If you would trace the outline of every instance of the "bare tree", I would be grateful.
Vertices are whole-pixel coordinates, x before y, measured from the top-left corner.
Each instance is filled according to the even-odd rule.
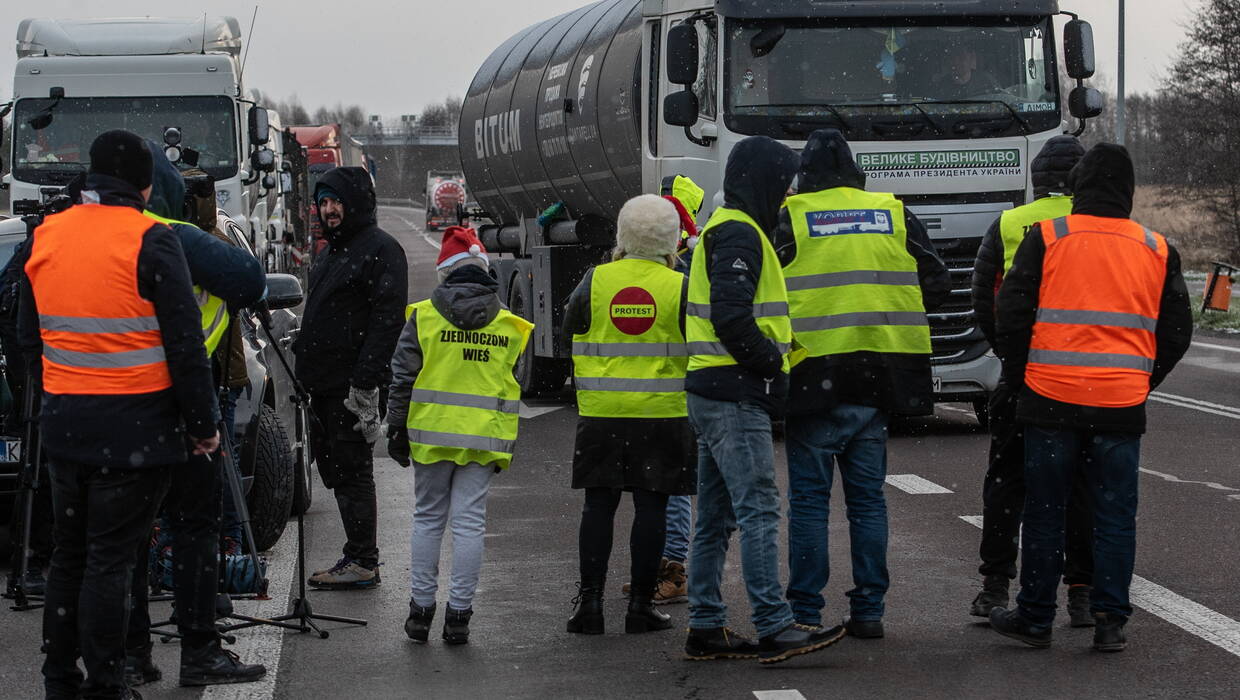
[[[1210,215],[1218,225],[1217,245],[1234,259],[1240,258],[1240,160],[1235,156],[1240,150],[1240,122],[1235,118],[1240,112],[1240,43],[1234,40],[1240,32],[1240,0],[1204,0],[1188,28],[1187,40],[1179,47],[1180,54],[1169,74],[1163,93],[1166,104],[1166,124],[1173,127],[1161,131],[1168,172],[1172,178],[1171,196]]]

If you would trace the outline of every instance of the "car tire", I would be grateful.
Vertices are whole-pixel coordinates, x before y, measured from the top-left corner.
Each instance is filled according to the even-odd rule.
[[[295,414],[298,425],[294,426],[293,463],[295,484],[291,515],[295,516],[302,515],[308,511],[313,502],[313,478],[312,474],[313,458],[309,438],[309,417],[308,410],[303,406],[297,406]]]
[[[254,448],[255,452],[253,481],[247,497],[251,524],[256,548],[260,551],[268,550],[277,543],[284,530],[293,508],[293,483],[295,467],[292,450],[285,430],[274,409],[264,404],[257,424]]]

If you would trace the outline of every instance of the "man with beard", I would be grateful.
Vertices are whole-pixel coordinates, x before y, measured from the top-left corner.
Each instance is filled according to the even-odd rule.
[[[377,511],[372,452],[381,431],[379,389],[390,381],[389,363],[404,324],[404,310],[407,303],[407,261],[401,245],[377,225],[375,196],[369,172],[357,167],[341,167],[328,172],[317,183],[314,195],[328,248],[318,257],[310,273],[309,290],[300,332],[292,348],[297,356],[297,375],[311,396],[311,407],[316,419],[311,422],[310,439],[324,485],[335,493],[346,535],[342,558],[330,568],[314,572],[308,581],[313,587],[328,589],[363,589],[378,586]]]

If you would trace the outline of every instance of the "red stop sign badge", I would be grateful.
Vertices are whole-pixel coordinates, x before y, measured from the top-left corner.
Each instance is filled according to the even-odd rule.
[[[629,335],[640,335],[650,330],[656,322],[658,310],[655,300],[649,292],[639,287],[628,287],[617,293],[610,302],[609,315],[612,322],[618,330]]]

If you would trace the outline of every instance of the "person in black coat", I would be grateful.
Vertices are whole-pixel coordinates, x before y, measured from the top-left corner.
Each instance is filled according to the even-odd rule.
[[[316,259],[309,276],[309,290],[300,331],[292,349],[297,357],[297,375],[312,398],[311,445],[325,486],[335,492],[347,539],[341,560],[328,569],[315,572],[309,582],[316,587],[341,589],[368,588],[378,584],[377,513],[372,451],[382,429],[379,417],[380,389],[390,382],[389,364],[404,324],[404,314],[407,303],[407,262],[402,246],[377,225],[375,196],[370,174],[360,167],[340,167],[326,173],[316,184],[315,199],[329,248]]]

